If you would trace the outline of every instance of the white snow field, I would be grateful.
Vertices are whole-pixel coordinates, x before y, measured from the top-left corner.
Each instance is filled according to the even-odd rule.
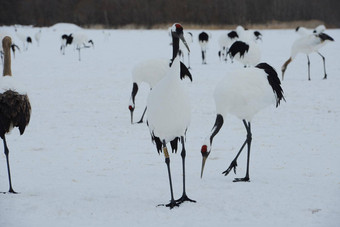
[[[225,74],[243,66],[236,62],[220,62],[218,55],[218,38],[225,30],[208,30],[212,36],[207,53],[207,65],[202,65],[198,36],[201,30],[184,30],[193,32],[194,42],[191,47],[192,84],[188,79],[182,80],[191,98],[192,117],[186,140],[187,157],[186,161],[187,195],[198,203],[186,202],[172,209],[156,205],[167,203],[170,199],[168,175],[163,154],[158,155],[146,124],[131,125],[128,107],[132,86],[131,71],[135,65],[145,59],[158,58],[171,58],[170,38],[166,28],[162,30],[91,30],[63,24],[49,28],[19,27],[19,31],[32,36],[41,29],[40,47],[33,41],[26,51],[17,52],[12,59],[12,73],[28,91],[32,107],[31,121],[22,137],[16,128],[6,137],[10,152],[10,159],[13,187],[19,194],[0,194],[0,227],[149,226],[318,226],[334,227],[340,226],[340,47],[340,29],[329,29],[324,32],[336,39],[319,51],[326,57],[328,79],[324,81],[322,58],[316,54],[311,54],[311,81],[307,81],[307,57],[300,53],[288,67],[282,84],[286,100],[277,108],[269,107],[256,115],[252,122],[253,141],[250,162],[250,182],[232,183],[234,177],[244,177],[246,168],[246,150],[240,156],[236,175],[232,172],[227,176],[221,175],[236,155],[246,136],[246,131],[241,120],[231,115],[226,118],[220,133],[216,136],[201,180],[200,175],[202,159],[200,150],[215,121],[214,88]],[[281,79],[281,66],[289,58],[291,45],[299,36],[292,30],[262,30],[262,62],[267,62],[275,68]],[[94,41],[94,48],[81,49],[82,61],[78,61],[78,52],[71,46],[67,47],[65,56],[60,53],[60,35],[81,31]],[[181,147],[178,153],[170,155],[175,199],[182,195]],[[137,96],[134,120],[138,120],[143,112],[149,90],[148,86],[142,85]],[[0,192],[8,191],[8,181],[5,155],[1,149],[0,162]],[[0,33],[12,34],[14,42],[22,49],[22,44],[15,37],[14,27],[0,27]]]

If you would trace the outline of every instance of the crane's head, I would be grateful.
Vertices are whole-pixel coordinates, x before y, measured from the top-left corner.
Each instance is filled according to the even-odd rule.
[[[177,23],[175,23],[171,28],[171,33],[173,37],[178,38],[181,40],[188,50],[189,53],[190,51],[190,50],[188,45],[184,37],[183,30],[183,28],[181,24]]]
[[[137,83],[134,82],[133,85],[130,101],[129,105],[128,109],[129,107],[131,118],[131,124],[133,124],[133,114],[135,107],[135,97],[138,91],[138,87]]]
[[[205,143],[202,147],[201,149],[202,159],[201,175],[201,179],[203,177],[203,173],[206,161],[211,151],[211,146],[206,144],[211,144],[209,143]]]
[[[8,49],[9,50],[12,44],[12,40],[11,37],[7,36],[5,36],[2,41],[2,46],[5,51],[6,48],[6,50]]]

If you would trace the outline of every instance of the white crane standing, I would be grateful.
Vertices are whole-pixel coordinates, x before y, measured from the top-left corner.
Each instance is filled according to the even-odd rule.
[[[303,27],[299,27],[295,30],[302,36],[300,38],[295,41],[294,42],[291,48],[291,53],[289,58],[283,65],[281,69],[282,71],[282,81],[284,78],[284,74],[286,70],[289,63],[291,63],[298,53],[301,53],[306,54],[307,58],[308,70],[308,80],[311,80],[310,75],[310,63],[309,54],[316,52],[317,53],[322,57],[323,61],[324,72],[324,76],[323,79],[327,79],[327,76],[325,62],[325,58],[319,51],[320,48],[330,41],[334,41],[334,39],[328,35],[322,32],[326,29],[325,28],[322,24],[316,28],[312,34],[308,34],[307,30]]]
[[[216,107],[216,120],[211,133],[205,140],[201,149],[202,157],[202,163],[201,176],[202,178],[205,163],[211,151],[213,139],[222,127],[227,114],[231,114],[242,120],[247,132],[246,140],[241,147],[238,153],[228,168],[223,174],[228,175],[233,168],[236,174],[237,159],[247,143],[248,148],[247,161],[247,168],[245,178],[235,178],[234,182],[245,181],[249,181],[250,179],[249,174],[250,150],[252,138],[251,127],[251,121],[256,113],[268,106],[276,103],[276,107],[279,105],[281,100],[284,99],[280,81],[274,68],[266,63],[259,63],[256,67],[244,68],[233,72],[224,77],[215,89],[214,96]]]
[[[179,42],[180,38],[189,50],[189,49],[183,36],[183,28],[180,24],[176,23],[172,26],[171,31],[173,42],[173,56],[170,62],[170,68],[167,74],[150,92],[147,102],[147,123],[153,140],[156,144],[157,150],[159,152],[163,151],[165,158],[165,162],[167,166],[170,188],[171,196],[170,203],[165,205],[171,209],[172,208],[179,205],[185,201],[196,202],[193,200],[189,199],[186,194],[185,179],[185,161],[186,153],[185,144],[186,132],[190,123],[191,113],[190,102],[185,90],[182,86],[179,76],[180,74],[180,62],[178,56]],[[177,144],[180,140],[182,144],[182,153],[181,151],[183,174],[183,193],[181,198],[177,200],[174,199],[170,167],[170,159],[166,144],[170,142],[173,152],[177,152]]]

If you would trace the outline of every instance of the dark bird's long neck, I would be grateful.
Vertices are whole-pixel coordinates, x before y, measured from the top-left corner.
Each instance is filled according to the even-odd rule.
[[[5,47],[3,48],[4,50],[4,61],[3,76],[12,76],[11,67],[11,57],[10,48]]]
[[[172,63],[177,56],[178,55],[179,47],[179,38],[174,36],[174,35],[172,36],[173,42],[173,54],[170,64],[171,67]]]

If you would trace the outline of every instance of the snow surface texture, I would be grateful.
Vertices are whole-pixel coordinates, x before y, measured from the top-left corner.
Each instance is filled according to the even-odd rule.
[[[217,54],[219,49],[217,37],[225,31],[213,30],[207,53],[208,65],[202,65],[200,47],[197,41],[191,45],[192,84],[188,79],[182,81],[190,96],[192,106],[191,123],[187,132],[186,151],[187,194],[198,203],[184,203],[178,208],[155,207],[161,203],[167,203],[170,198],[167,170],[163,155],[158,155],[155,147],[151,142],[149,130],[145,124],[131,125],[128,107],[132,84],[131,73],[133,67],[144,59],[171,57],[170,39],[166,30],[106,30],[112,34],[107,39],[102,30],[84,30],[97,46],[82,50],[82,61],[78,62],[78,53],[69,46],[64,57],[60,52],[60,36],[64,33],[62,24],[52,28],[21,28],[29,34],[42,30],[40,46],[33,42],[28,51],[18,52],[12,62],[12,74],[28,89],[32,108],[32,117],[23,137],[15,129],[7,138],[10,154],[13,188],[21,194],[0,194],[0,227],[75,226],[280,226],[321,226],[334,227],[340,225],[340,122],[340,55],[340,29],[324,31],[336,40],[319,51],[326,57],[328,80],[323,80],[322,58],[316,54],[310,55],[311,65],[311,81],[307,81],[307,57],[300,53],[288,67],[282,84],[287,102],[282,102],[278,108],[272,106],[258,113],[252,121],[253,136],[250,169],[250,183],[232,183],[233,177],[244,177],[246,166],[246,152],[242,153],[238,161],[237,174],[231,173],[226,177],[221,173],[227,168],[245,139],[246,134],[243,124],[238,118],[228,115],[220,132],[215,138],[212,152],[207,161],[203,178],[200,180],[201,157],[200,148],[215,122],[214,88],[224,75],[243,66],[238,63],[220,62]],[[281,77],[281,66],[289,58],[291,45],[299,36],[293,30],[263,30],[262,60],[272,65]],[[170,154],[175,198],[180,198],[182,190],[181,158],[179,154]],[[142,115],[150,88],[146,85],[140,87],[136,100],[135,119]],[[5,156],[1,150],[0,161],[0,191],[8,191],[8,182]],[[13,27],[1,27],[1,31],[15,32]],[[190,30],[197,39],[200,30]]]

